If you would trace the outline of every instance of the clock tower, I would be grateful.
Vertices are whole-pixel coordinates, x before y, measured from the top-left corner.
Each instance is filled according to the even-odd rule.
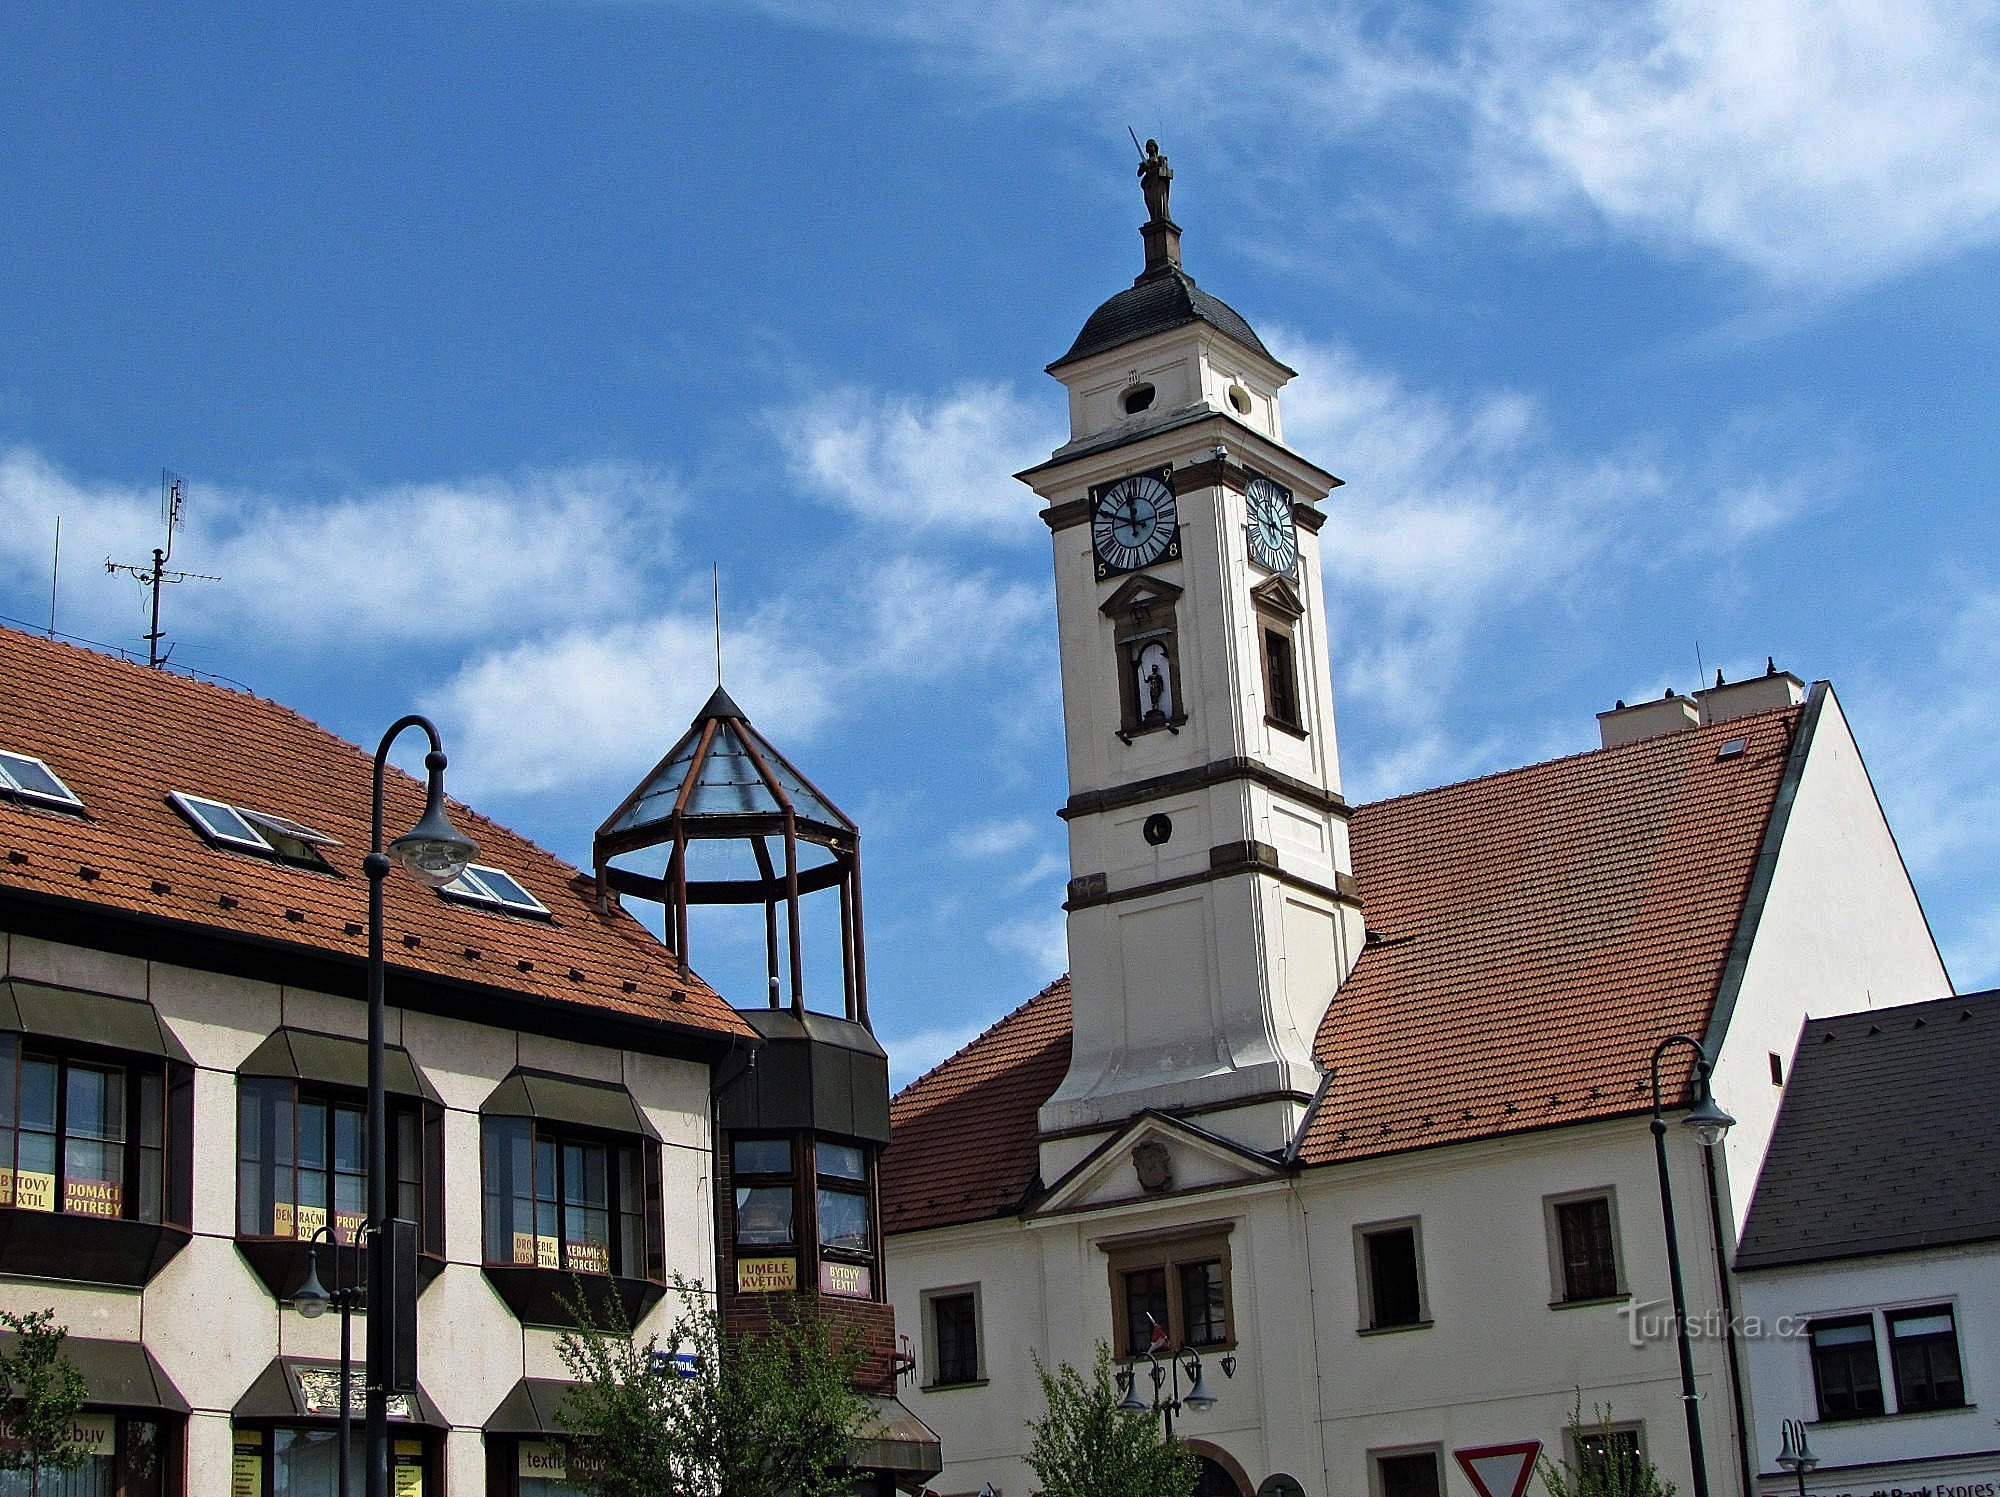
[[[1072,868],[1067,903],[1074,1039],[1067,1076],[1040,1112],[1043,1180],[1052,1182],[1141,1110],[1166,1110],[1256,1151],[1286,1146],[1320,1082],[1310,1049],[1321,1015],[1358,954],[1362,933],[1338,771],[1318,535],[1322,501],[1340,481],[1284,444],[1278,391],[1293,376],[1236,311],[1198,287],[1181,266],[1180,230],[1168,214],[1168,164],[1151,141],[1140,169],[1148,210],[1143,273],[1094,312],[1067,353],[1048,368],[1069,389],[1070,441],[1019,477],[1039,494],[1053,539],[1070,799],[1065,808]]]

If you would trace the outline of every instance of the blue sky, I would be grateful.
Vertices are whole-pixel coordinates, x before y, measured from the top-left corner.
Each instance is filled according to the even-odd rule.
[[[14,7],[0,26],[0,616],[46,625],[55,515],[63,519],[59,628],[137,647],[145,597],[102,560],[141,560],[156,540],[159,469],[187,477],[189,518],[175,561],[221,578],[168,593],[174,658],[276,697],[360,741],[413,705],[437,715],[453,754],[453,790],[579,862],[600,819],[675,739],[712,684],[709,567],[721,568],[729,686],[757,722],[863,826],[876,1023],[907,1078],[1060,972],[1063,779],[1047,537],[1015,472],[1061,440],[1062,390],[1039,371],[1140,264],[1130,125],[1169,150],[1188,267],[1301,372],[1284,399],[1292,443],[1344,478],[1325,535],[1346,788],[1363,800],[1590,747],[1602,707],[1765,662],[1836,682],[1959,986],[2000,983],[2000,582],[1994,574],[2000,387],[2000,26],[1988,5],[1947,0],[1483,0],[1438,7],[1338,3],[1056,6],[1029,0],[398,3],[342,6]],[[755,933],[730,925],[696,933],[695,965],[740,1002],[757,993]]]

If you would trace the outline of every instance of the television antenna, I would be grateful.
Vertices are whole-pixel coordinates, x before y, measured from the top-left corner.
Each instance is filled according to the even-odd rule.
[[[108,557],[105,564],[108,574],[126,573],[136,578],[151,593],[151,631],[145,636],[149,649],[148,667],[157,668],[164,664],[170,649],[164,654],[159,650],[163,634],[160,623],[161,591],[163,585],[180,583],[190,580],[221,580],[218,576],[181,571],[166,571],[166,562],[171,558],[175,532],[180,522],[185,496],[185,479],[162,469],[162,518],[166,533],[164,547],[153,549],[151,565],[117,563]]]

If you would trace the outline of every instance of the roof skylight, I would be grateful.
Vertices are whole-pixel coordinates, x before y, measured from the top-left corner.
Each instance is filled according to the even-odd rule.
[[[7,792],[33,803],[58,806],[70,809],[83,809],[83,803],[41,759],[8,751],[0,751],[0,792]]]
[[[316,849],[339,844],[337,840],[291,819],[184,792],[172,791],[169,798],[209,840],[219,845],[271,855],[281,859],[316,866],[325,866]]]
[[[442,887],[441,894],[469,902],[492,906],[516,912],[546,915],[550,912],[521,884],[504,871],[487,865],[470,864],[460,876]]]

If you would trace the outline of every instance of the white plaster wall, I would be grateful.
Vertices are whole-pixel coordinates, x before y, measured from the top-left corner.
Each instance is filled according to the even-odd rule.
[[[1726,1165],[1725,1198],[1740,1231],[1783,1093],[1770,1079],[1769,1055],[1776,1053],[1788,1075],[1804,1019],[1936,998],[1953,989],[1846,720],[1829,685],[1814,686],[1819,716],[1712,1082],[1717,1098],[1738,1121],[1723,1143]]]
[[[1821,1465],[1808,1480],[1816,1488],[1910,1486],[1932,1480],[1924,1471],[1869,1470],[1843,1473],[1838,1468],[1902,1461],[1918,1468],[1956,1457],[1985,1453],[1987,1470],[1996,1470],[1994,1416],[2000,1405],[2000,1246],[1986,1244],[1745,1273],[1738,1278],[1742,1311],[1766,1333],[1746,1341],[1746,1364],[1751,1388],[1757,1464],[1769,1490],[1791,1492],[1793,1479],[1776,1466],[1783,1419],[1807,1420],[1809,1442]],[[1828,1422],[1816,1421],[1816,1399],[1804,1324],[1810,1318],[1941,1303],[1953,1304],[1968,1408]],[[1877,1350],[1885,1393],[1893,1404],[1894,1379],[1887,1359],[1885,1327],[1877,1317]]]
[[[29,1309],[49,1304],[78,1336],[143,1340],[190,1403],[188,1491],[226,1491],[231,1450],[229,1411],[275,1355],[338,1358],[338,1317],[310,1322],[280,1307],[235,1249],[236,1067],[280,1024],[364,1038],[365,1006],[350,998],[122,957],[15,934],[5,935],[5,975],[150,1000],[195,1061],[193,1239],[143,1291],[0,1278],[0,1302]],[[443,1491],[450,1497],[483,1497],[486,1483],[479,1427],[519,1377],[563,1377],[555,1332],[521,1327],[482,1274],[479,1105],[517,1064],[626,1084],[661,1138],[668,1272],[706,1283],[714,1261],[708,1067],[698,1063],[612,1050],[391,1008],[386,1017],[387,1040],[404,1045],[445,1102],[445,1268],[419,1300],[420,1378],[455,1430],[448,1444]],[[671,1293],[640,1329],[661,1330],[678,1308]],[[365,1332],[356,1324],[357,1356]]]
[[[985,1386],[910,1393],[910,1405],[941,1434],[947,1465],[937,1491],[1032,1491],[1025,1420],[1042,1411],[1031,1356],[1083,1365],[1112,1331],[1112,1292],[1098,1238],[1204,1222],[1229,1220],[1237,1367],[1231,1379],[1207,1358],[1215,1409],[1183,1418],[1179,1431],[1223,1447],[1257,1480],[1282,1469],[1319,1497],[1367,1492],[1370,1451],[1404,1444],[1444,1446],[1449,1497],[1475,1497],[1447,1452],[1467,1446],[1538,1437],[1555,1451],[1574,1398],[1614,1404],[1619,1420],[1643,1420],[1647,1452],[1685,1492],[1689,1486],[1676,1357],[1671,1338],[1630,1345],[1627,1319],[1615,1304],[1555,1309],[1543,1197],[1601,1186],[1614,1190],[1624,1272],[1635,1303],[1669,1299],[1652,1141],[1643,1120],[1625,1120],[1306,1172],[1300,1179],[1157,1200],[1137,1200],[1031,1226],[1012,1220],[892,1237],[887,1246],[899,1326],[918,1334],[925,1288],[979,1283],[988,1378]],[[1362,1335],[1353,1239],[1356,1225],[1412,1216],[1420,1218],[1430,1327]],[[1697,1316],[1719,1300],[1696,1144],[1676,1137],[1671,1156],[1689,1305]],[[1739,1491],[1727,1367],[1720,1342],[1694,1345],[1711,1487],[1719,1495]]]

